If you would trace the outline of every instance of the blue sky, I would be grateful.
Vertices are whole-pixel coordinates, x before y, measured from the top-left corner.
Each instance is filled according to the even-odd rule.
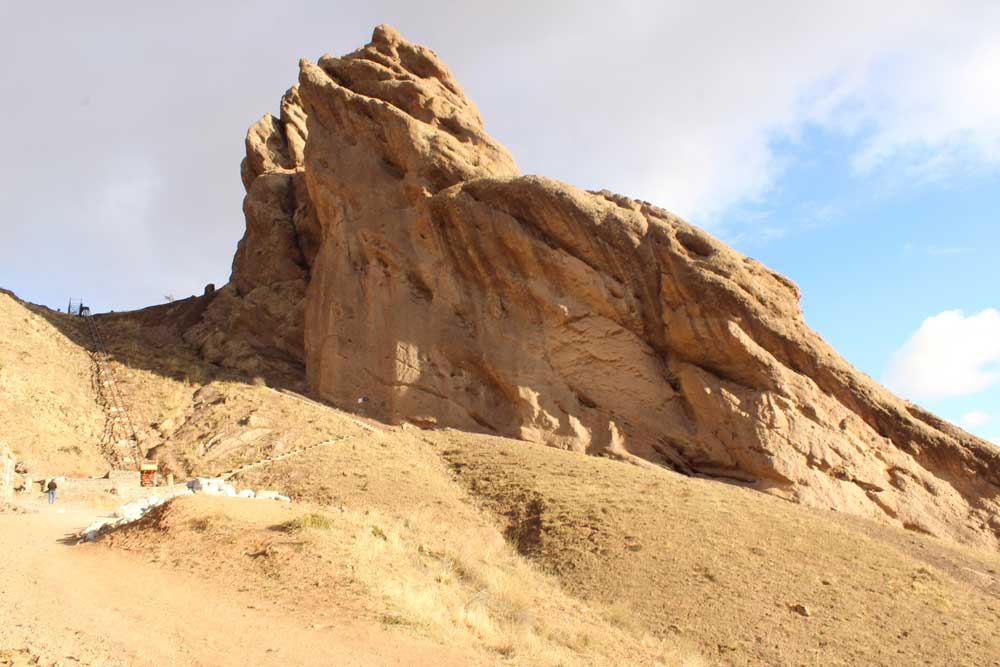
[[[623,0],[615,3],[511,0],[505,3],[381,0],[362,3],[327,0],[180,2],[170,6],[104,0],[63,6],[57,14],[26,3],[0,4],[0,96],[8,129],[0,177],[0,284],[30,300],[55,306],[80,296],[99,309],[127,309],[197,293],[209,282],[224,284],[243,227],[239,170],[245,131],[296,79],[298,58],[350,51],[367,41],[375,24],[386,22],[438,52],[479,106],[489,131],[509,148],[525,173],[542,173],[588,188],[605,188],[653,201],[703,227],[800,283],[806,320],[863,372],[976,433],[1000,442],[1000,272],[996,258],[1000,240],[1000,3],[974,0],[761,2],[754,3]]]
[[[944,395],[930,394],[905,382],[893,382],[888,367],[893,356],[930,316],[959,309],[969,316],[1000,307],[1000,172],[991,165],[967,165],[961,174],[941,174],[939,179],[908,184],[896,181],[894,171],[860,174],[852,167],[852,159],[862,147],[860,141],[813,128],[798,143],[781,142],[774,147],[789,165],[771,191],[759,202],[737,206],[723,214],[714,224],[733,245],[796,280],[803,292],[802,304],[807,322],[858,368],[917,402],[979,434],[1000,441],[1000,382],[975,392],[955,390]],[[941,340],[940,364],[951,364],[950,348],[962,345],[962,340]],[[1000,356],[991,362],[996,371]]]

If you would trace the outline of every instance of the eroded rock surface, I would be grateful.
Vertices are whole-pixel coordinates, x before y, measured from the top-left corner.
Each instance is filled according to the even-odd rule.
[[[795,284],[656,206],[606,192],[587,192],[550,179],[521,175],[508,152],[486,133],[476,108],[435,55],[382,25],[369,45],[347,56],[300,62],[299,86],[284,97],[280,121],[267,116],[250,130],[245,166],[247,233],[237,253],[232,279],[197,335],[208,356],[245,362],[264,348],[304,361],[310,386],[325,399],[347,407],[366,395],[365,409],[380,419],[485,431],[585,452],[669,466],[682,472],[727,478],[811,506],[841,510],[978,545],[997,546],[1000,533],[1000,456],[997,449],[895,397],[845,362],[803,320]]]

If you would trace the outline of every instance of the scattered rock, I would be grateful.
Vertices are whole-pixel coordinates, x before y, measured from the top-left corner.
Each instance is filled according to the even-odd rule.
[[[805,605],[801,604],[795,604],[790,607],[791,611],[800,615],[807,618],[811,616],[811,612]]]

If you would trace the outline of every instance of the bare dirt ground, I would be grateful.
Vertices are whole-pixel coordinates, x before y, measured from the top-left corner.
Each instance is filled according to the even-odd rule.
[[[134,554],[72,545],[66,540],[100,513],[94,509],[57,503],[54,507],[36,502],[27,505],[36,512],[0,514],[0,578],[0,665],[95,665],[120,666],[211,665],[215,666],[274,665],[484,665],[492,663],[474,653],[432,644],[351,616],[349,607],[318,610],[267,602],[193,574],[157,566]]]

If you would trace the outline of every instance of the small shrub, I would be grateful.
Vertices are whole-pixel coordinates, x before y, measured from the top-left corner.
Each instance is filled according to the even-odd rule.
[[[315,512],[302,515],[296,518],[275,527],[276,530],[287,533],[298,532],[305,529],[330,530],[334,527],[333,521],[325,515]]]
[[[203,533],[207,531],[211,525],[210,519],[205,518],[197,518],[191,520],[188,525],[193,532]]]
[[[406,619],[401,615],[393,613],[386,613],[378,615],[380,622],[384,625],[406,625],[407,623]]]

